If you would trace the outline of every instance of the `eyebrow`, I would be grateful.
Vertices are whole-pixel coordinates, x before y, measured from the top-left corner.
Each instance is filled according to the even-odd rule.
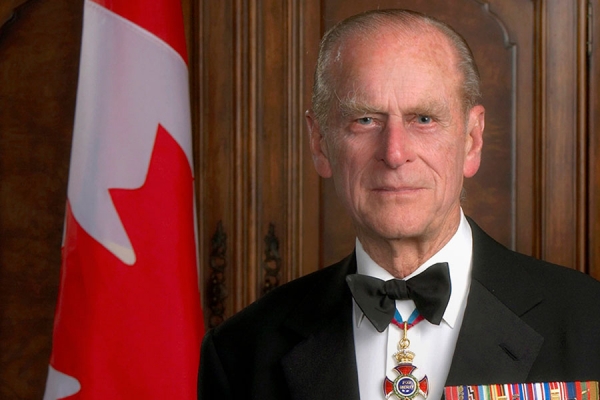
[[[412,107],[405,113],[409,114],[424,115],[436,116],[440,117],[441,116],[450,114],[450,108],[447,102],[433,100],[435,101],[430,101],[423,104]]]
[[[338,102],[338,107],[343,118],[344,117],[348,117],[356,115],[371,114],[385,114],[385,112],[378,108],[368,104],[360,99],[356,92],[352,92],[343,98],[341,98],[336,94]]]
[[[342,117],[349,117],[357,115],[372,114],[389,114],[381,108],[369,104],[361,100],[355,92],[348,95],[344,98],[341,98],[336,94],[338,101],[338,106]],[[418,104],[409,108],[404,111],[404,114],[413,115],[425,115],[441,117],[449,114],[449,105],[446,101],[431,100],[422,104]]]

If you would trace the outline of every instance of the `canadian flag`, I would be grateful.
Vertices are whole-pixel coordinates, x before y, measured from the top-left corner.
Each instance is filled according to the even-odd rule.
[[[81,56],[62,254],[60,289],[55,318],[52,352],[44,399],[195,399],[200,343],[204,331],[198,286],[192,152],[187,60],[181,5],[177,0],[85,0]]]

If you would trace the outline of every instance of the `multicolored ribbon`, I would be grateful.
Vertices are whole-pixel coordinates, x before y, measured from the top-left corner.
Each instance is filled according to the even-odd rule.
[[[391,322],[402,330],[404,330],[404,323],[408,324],[407,325],[407,330],[408,330],[423,320],[424,318],[419,312],[415,307],[415,310],[412,312],[407,321],[403,321],[402,316],[396,308],[394,317]]]
[[[551,382],[508,384],[479,385],[446,387],[444,390],[445,400],[600,400],[600,393],[598,381],[583,381],[581,382]]]

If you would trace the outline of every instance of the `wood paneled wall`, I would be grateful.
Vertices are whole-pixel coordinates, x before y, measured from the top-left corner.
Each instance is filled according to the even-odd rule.
[[[189,48],[197,186],[201,282],[208,325],[216,325],[273,287],[335,261],[353,248],[352,224],[341,210],[329,182],[317,178],[307,147],[303,113],[308,106],[318,42],[324,30],[346,15],[374,7],[410,6],[448,20],[469,39],[482,69],[487,120],[484,164],[479,176],[467,184],[468,198],[465,208],[490,232],[509,247],[590,273],[600,280],[600,38],[600,22],[588,23],[588,10],[597,17],[600,0],[451,0],[382,0],[377,2],[362,0],[183,0]],[[82,4],[80,0],[10,0],[0,3],[0,399],[38,399],[42,397],[51,345],[51,331],[57,293],[61,242],[77,76]]]
[[[0,118],[0,399],[42,399],[51,348],[51,339],[59,276],[61,243],[78,68],[82,3],[74,0],[48,0],[14,1],[0,3]]]

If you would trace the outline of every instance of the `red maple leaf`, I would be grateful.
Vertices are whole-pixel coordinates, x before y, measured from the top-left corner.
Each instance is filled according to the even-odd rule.
[[[136,254],[136,263],[131,266],[126,265],[88,234],[76,221],[68,203],[59,299],[57,307],[51,365],[57,370],[77,379],[81,385],[81,391],[67,399],[195,399],[200,340],[203,328],[197,280],[193,203],[193,178],[187,158],[180,147],[163,127],[159,125],[146,180],[138,190],[111,189],[110,194]]]

